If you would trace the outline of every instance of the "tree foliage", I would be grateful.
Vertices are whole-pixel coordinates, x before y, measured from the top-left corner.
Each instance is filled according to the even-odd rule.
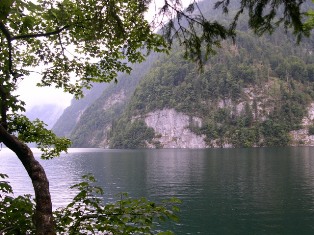
[[[67,206],[58,209],[54,212],[57,234],[88,234],[93,233],[132,234],[173,234],[167,230],[163,232],[157,229],[156,226],[167,219],[177,221],[177,216],[179,200],[174,198],[158,203],[152,202],[144,198],[134,199],[130,198],[127,194],[119,194],[119,199],[115,202],[104,203],[103,194],[103,189],[95,185],[95,178],[91,175],[85,175],[82,182],[72,186],[71,189],[75,189],[79,192]],[[0,174],[1,179],[0,184],[0,233],[8,235],[25,234],[31,234],[35,233],[35,227],[33,221],[33,214],[35,209],[35,205],[30,195],[13,197],[13,191],[6,179],[6,175]]]
[[[162,15],[161,19],[165,18],[170,20],[160,22],[163,26],[162,31],[168,43],[172,44],[175,40],[185,47],[185,56],[196,61],[202,66],[203,62],[207,60],[209,55],[215,52],[215,48],[220,47],[222,40],[230,37],[235,38],[237,25],[242,16],[248,15],[248,25],[257,35],[261,35],[265,33],[273,33],[278,27],[283,26],[286,30],[291,29],[298,42],[302,37],[309,36],[311,29],[313,29],[313,15],[312,11],[307,12],[309,5],[302,7],[306,4],[306,0],[293,0],[289,1],[281,0],[263,0],[259,1],[253,0],[246,0],[232,1],[228,0],[210,1],[204,1],[200,2],[193,0],[187,8],[183,9],[181,1],[175,0],[166,1],[160,10],[159,15]],[[206,12],[212,8],[219,10],[226,15],[229,15],[229,22],[218,21],[215,17],[207,17]],[[304,24],[305,20],[309,18],[308,23]]]
[[[148,145],[147,144],[151,143],[155,135],[154,130],[153,128],[148,127],[144,121],[142,120],[135,120],[130,123],[129,124],[128,119],[125,120],[121,119],[118,123],[117,122],[113,128],[113,134],[111,138],[110,139],[110,148],[125,149],[144,148]]]
[[[48,159],[59,156],[62,151],[66,152],[71,143],[69,139],[57,137],[51,130],[47,130],[44,122],[37,119],[31,122],[27,117],[23,115],[13,114],[8,117],[13,120],[9,122],[9,128],[10,132],[14,133],[18,133],[18,138],[22,141],[28,143],[37,142],[37,147],[42,153],[41,157],[44,159]]]
[[[131,68],[128,63],[142,62],[145,56],[151,51],[166,51],[167,47],[161,35],[155,34],[148,23],[144,18],[144,13],[148,8],[149,1],[131,1],[115,0],[105,1],[95,0],[91,1],[69,0],[60,1],[50,0],[40,0],[35,2],[22,0],[0,1],[0,38],[1,42],[0,63],[0,141],[15,152],[23,164],[31,178],[34,186],[36,199],[36,211],[34,219],[37,234],[54,234],[51,200],[48,185],[48,180],[43,169],[25,144],[29,142],[36,142],[44,152],[43,157],[50,158],[65,150],[69,145],[69,140],[57,138],[51,131],[46,129],[44,124],[38,120],[31,122],[17,113],[25,111],[24,104],[15,93],[21,80],[31,78],[33,68],[42,76],[38,86],[54,86],[81,98],[83,88],[90,88],[93,82],[108,82],[115,79],[118,72],[130,72]],[[53,146],[52,150],[47,148]]]
[[[304,26],[306,31],[307,29],[308,33],[310,31],[313,29],[314,29],[314,11],[313,9],[309,9],[306,15],[308,16],[308,18]],[[313,4],[314,2],[313,0],[312,0]]]

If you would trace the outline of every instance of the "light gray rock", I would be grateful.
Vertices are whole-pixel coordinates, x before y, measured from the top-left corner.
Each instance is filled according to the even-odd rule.
[[[182,113],[178,112],[173,109],[164,109],[148,113],[144,120],[147,125],[155,130],[156,136],[159,136],[154,140],[158,140],[163,148],[207,148],[204,138],[206,136],[201,136],[197,135],[191,131],[188,127],[191,122],[195,125],[202,126],[202,119],[197,117],[190,117]]]

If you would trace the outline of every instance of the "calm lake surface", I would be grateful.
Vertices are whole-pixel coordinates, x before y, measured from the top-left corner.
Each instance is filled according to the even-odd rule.
[[[81,176],[90,172],[94,174],[99,184],[105,188],[106,200],[112,200],[118,192],[127,192],[133,197],[146,197],[157,201],[171,197],[177,197],[182,200],[180,216],[180,222],[169,226],[177,234],[289,234],[293,235],[306,234],[314,234],[314,148],[308,147],[300,148],[264,148],[242,149],[188,150],[112,150],[90,149],[71,149],[69,154],[52,160],[42,161],[50,180],[54,208],[68,203],[75,193],[68,188],[75,183],[80,182]],[[1,149],[0,154],[0,172],[8,174],[16,195],[27,193],[33,194],[31,184],[25,171],[15,156],[6,149]]]

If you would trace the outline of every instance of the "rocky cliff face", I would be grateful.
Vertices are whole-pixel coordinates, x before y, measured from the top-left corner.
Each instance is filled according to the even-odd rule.
[[[189,128],[192,122],[195,125],[202,126],[202,120],[197,117],[190,117],[182,113],[178,112],[173,109],[164,109],[148,113],[145,118],[145,122],[147,126],[153,128],[156,134],[155,141],[159,141],[163,148],[207,148],[204,140],[205,136],[204,135],[200,136],[195,134]]]
[[[221,147],[221,143],[218,143],[218,140],[214,140],[209,143],[211,144],[206,144],[205,140],[205,135],[198,135],[192,132],[189,128],[191,124],[201,127],[203,122],[201,118],[195,117],[190,117],[182,113],[178,112],[173,109],[164,109],[148,113],[145,117],[144,120],[147,126],[153,128],[155,132],[154,142],[158,141],[162,148],[202,148],[215,147],[213,148],[222,147],[226,148],[230,147],[234,147],[232,144],[224,143]],[[313,124],[314,118],[314,102],[308,108],[308,115],[303,118],[302,125],[302,129],[296,130],[290,132],[291,140],[291,144],[295,146],[302,145],[310,146],[314,146],[314,135],[310,135],[308,131],[308,127]],[[149,148],[153,148],[156,146],[148,144],[147,147]]]
[[[301,126],[302,128],[298,130],[292,131],[290,132],[291,140],[291,145],[296,146],[302,145],[309,146],[314,146],[314,135],[310,135],[309,131],[309,127],[313,125],[314,121],[314,103],[311,103],[309,107],[307,108],[308,114],[302,120]]]

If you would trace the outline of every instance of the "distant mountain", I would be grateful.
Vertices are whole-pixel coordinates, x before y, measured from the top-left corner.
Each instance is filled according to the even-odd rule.
[[[35,120],[37,118],[43,121],[48,125],[48,129],[51,129],[52,127],[60,117],[64,109],[63,107],[57,105],[51,104],[44,104],[42,105],[38,105],[33,107],[29,110],[27,111],[25,115],[31,120]]]
[[[239,22],[236,42],[224,41],[217,53],[208,60],[201,73],[197,64],[183,59],[184,51],[178,45],[167,55],[153,55],[143,64],[135,65],[131,75],[119,75],[118,84],[109,84],[98,98],[82,108],[76,108],[73,103],[68,109],[73,109],[74,116],[64,116],[57,122],[63,123],[63,131],[73,142],[74,147],[137,148],[194,148],[227,147],[279,146],[294,145],[314,145],[314,36],[304,39],[300,45],[296,45],[293,36],[279,29],[272,35],[256,36],[248,29],[244,15],[243,21]],[[206,14],[218,18],[218,13],[207,9]]]

